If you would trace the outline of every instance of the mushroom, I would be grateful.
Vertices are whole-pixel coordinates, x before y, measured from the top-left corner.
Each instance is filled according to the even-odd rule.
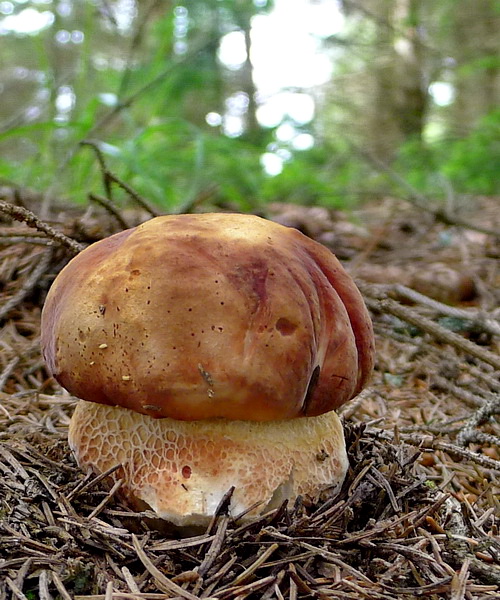
[[[326,488],[338,489],[344,479],[348,464],[342,427],[334,410],[360,392],[373,368],[373,334],[370,318],[357,287],[329,250],[297,231],[255,216],[235,214],[163,215],[91,245],[70,261],[56,278],[48,294],[42,313],[42,350],[50,373],[72,394],[80,398],[69,427],[69,444],[80,466],[100,474],[120,464],[111,477],[122,480],[121,493],[135,508],[151,507],[159,517],[181,526],[207,523],[229,488],[234,487],[229,510],[234,517],[244,512],[249,519],[300,495],[315,497]]]

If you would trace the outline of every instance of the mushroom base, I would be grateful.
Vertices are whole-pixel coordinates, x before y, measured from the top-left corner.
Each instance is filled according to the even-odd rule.
[[[278,506],[286,499],[292,502],[300,495],[313,498],[328,487],[334,491],[340,487],[347,473],[348,463],[342,426],[336,412],[331,412],[315,417],[306,417],[285,421],[258,422],[218,420],[196,421],[180,421],[167,418],[157,419],[122,408],[105,406],[83,400],[78,403],[69,428],[69,443],[81,467],[99,474],[116,465],[122,464],[112,475],[115,480],[122,479],[121,493],[133,506],[148,505],[159,517],[179,526],[204,525],[209,521],[226,492],[234,485],[229,511],[234,518],[246,511],[245,519],[254,518],[266,511]]]

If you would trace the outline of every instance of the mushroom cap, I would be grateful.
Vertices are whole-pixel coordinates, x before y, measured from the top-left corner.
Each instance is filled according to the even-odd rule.
[[[49,370],[68,391],[82,399],[106,405],[124,407],[151,417],[190,420],[218,418],[264,421],[319,415],[336,408],[361,391],[371,373],[374,356],[373,332],[369,315],[356,285],[330,251],[297,231],[253,215],[217,214],[161,216],[93,244],[70,261],[53,282],[42,313],[42,349]]]
[[[207,524],[227,491],[234,485],[228,512],[235,517],[246,511],[245,519],[250,519],[279,506],[286,499],[292,502],[300,495],[313,498],[326,488],[336,490],[343,482],[348,466],[342,426],[336,412],[330,412],[321,416],[283,421],[252,422],[218,419],[196,422],[180,421],[168,418],[156,419],[126,409],[79,401],[70,424],[69,442],[81,467],[102,473],[115,466],[121,465],[112,475],[112,479],[123,481],[119,492],[137,509],[152,508],[159,517],[181,527]]]

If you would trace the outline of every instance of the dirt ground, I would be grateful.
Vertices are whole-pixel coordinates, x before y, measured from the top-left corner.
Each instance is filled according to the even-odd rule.
[[[104,478],[83,474],[78,468],[67,446],[67,427],[76,402],[47,375],[39,349],[40,311],[49,285],[72,254],[53,234],[58,230],[83,245],[147,218],[143,208],[121,209],[121,225],[108,209],[45,208],[42,220],[50,225],[48,233],[25,224],[37,225],[26,213],[16,215],[23,223],[0,211],[0,599],[116,599],[209,598],[221,600],[250,598],[273,599],[478,599],[500,598],[499,476],[500,472],[500,199],[475,197],[457,208],[461,227],[452,220],[388,197],[347,216],[321,208],[274,204],[263,210],[263,215],[300,229],[333,250],[358,282],[373,317],[377,344],[376,367],[369,389],[342,408],[351,467],[340,495],[286,505],[247,525],[229,519],[223,504],[207,530],[185,538],[156,524],[150,512],[134,513],[115,496]],[[36,194],[7,196],[3,197],[40,215],[40,203]]]

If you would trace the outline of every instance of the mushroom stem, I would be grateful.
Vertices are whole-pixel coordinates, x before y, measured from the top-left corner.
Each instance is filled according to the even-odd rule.
[[[298,495],[317,496],[320,490],[340,487],[347,471],[348,463],[341,421],[334,411],[318,416],[266,422],[234,421],[223,419],[196,421],[181,421],[168,418],[156,419],[127,409],[79,401],[70,425],[69,442],[80,466],[101,473],[116,465],[122,464],[111,476],[115,480],[122,479],[126,482],[120,491],[131,502],[139,500],[153,509],[160,517],[178,525],[204,525],[209,521],[225,493],[234,485],[229,511],[232,516],[239,515],[258,503],[245,517],[251,518],[278,506],[287,497],[292,503]]]

